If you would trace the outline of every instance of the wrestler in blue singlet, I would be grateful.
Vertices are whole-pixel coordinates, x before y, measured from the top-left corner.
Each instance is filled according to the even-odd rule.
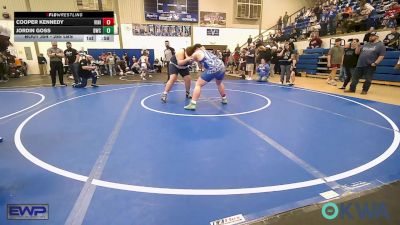
[[[205,70],[204,72],[201,76],[202,79],[208,82],[210,82],[212,79],[223,80],[225,73],[225,66],[221,59],[220,59],[216,56],[208,51],[204,50],[198,50],[203,52],[204,54],[204,58],[199,62],[204,66]]]

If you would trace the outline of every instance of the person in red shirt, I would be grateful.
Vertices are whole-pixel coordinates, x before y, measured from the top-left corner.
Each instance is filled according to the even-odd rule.
[[[309,48],[321,48],[322,45],[322,41],[319,37],[319,36],[318,32],[314,32],[313,34],[313,38],[311,39],[309,44]]]
[[[397,22],[396,19],[400,13],[400,5],[396,4],[397,5],[393,5],[390,9],[385,12],[382,23],[385,27],[389,27],[391,28],[397,26]]]

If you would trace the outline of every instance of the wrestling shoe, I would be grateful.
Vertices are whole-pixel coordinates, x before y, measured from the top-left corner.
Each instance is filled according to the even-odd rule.
[[[165,103],[167,102],[167,94],[162,94],[161,99],[162,102]]]
[[[186,106],[183,108],[186,110],[196,110],[196,104],[195,104],[192,102],[191,102]]]
[[[228,104],[228,102],[227,97],[222,97],[222,99],[221,103],[224,104]]]
[[[190,94],[190,92],[186,92],[186,99],[191,99],[192,97]]]

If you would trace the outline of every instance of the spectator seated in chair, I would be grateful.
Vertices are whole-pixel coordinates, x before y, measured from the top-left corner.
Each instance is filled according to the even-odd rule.
[[[127,69],[126,61],[124,60],[118,59],[116,63],[116,69],[117,75],[118,73],[121,77],[124,73],[128,72],[126,71]]]
[[[156,58],[154,62],[154,66],[153,64],[156,73],[161,73],[162,68],[162,64],[160,60]]]
[[[131,69],[134,74],[140,74],[141,72],[141,68],[138,62],[134,62]]]
[[[388,34],[383,41],[383,42],[387,48],[387,50],[398,50],[399,47],[400,35],[397,31],[397,27],[396,29],[395,27],[391,29],[391,33]]]
[[[309,48],[321,48],[322,44],[322,40],[319,37],[318,32],[314,32],[312,35],[312,39],[311,39],[309,44]]]

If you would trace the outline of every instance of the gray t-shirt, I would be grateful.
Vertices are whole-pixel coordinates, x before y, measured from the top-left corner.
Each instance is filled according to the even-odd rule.
[[[328,54],[331,55],[331,64],[333,65],[342,64],[342,60],[344,53],[344,49],[343,47],[339,47],[335,46],[331,48]]]
[[[164,50],[164,54],[165,56],[164,61],[169,62],[170,62],[173,55],[173,53],[171,49],[169,48],[168,48]]]
[[[61,49],[57,48],[49,48],[47,51],[48,54],[52,54],[55,53],[60,54],[58,53],[63,53],[63,51]],[[55,56],[51,56],[50,58],[50,62],[51,61],[57,62],[56,61],[62,62],[62,58],[64,57]]]
[[[386,49],[383,43],[379,41],[380,42],[374,43],[368,42],[362,47],[360,55],[358,60],[357,67],[364,67],[371,66],[372,63],[374,63],[376,59],[380,56],[384,56],[386,52]]]

